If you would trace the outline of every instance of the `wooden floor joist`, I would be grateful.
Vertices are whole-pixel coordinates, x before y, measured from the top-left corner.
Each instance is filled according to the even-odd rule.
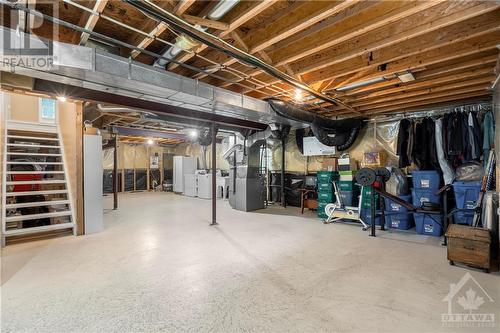
[[[411,0],[391,1],[336,0],[326,1],[293,1],[287,2],[275,0],[240,1],[216,20],[210,14],[222,3],[218,1],[186,0],[151,1],[150,5],[175,14],[192,24],[205,27],[207,32],[275,67],[320,92],[347,104],[343,107],[304,94],[303,108],[311,112],[350,114],[345,109],[353,106],[363,112],[372,107],[383,112],[397,111],[403,103],[417,107],[467,98],[480,98],[492,92],[476,91],[479,86],[487,84],[499,55],[500,31],[500,4],[495,1]],[[182,52],[175,58],[179,63],[168,63],[165,69],[213,85],[260,99],[275,96],[288,100],[294,99],[295,87],[268,74],[261,69],[238,61],[227,54],[202,44],[188,51]],[[175,44],[179,34],[174,29],[145,15],[128,3],[99,0],[75,6],[71,5],[61,7],[60,17],[66,20],[80,11],[79,26],[121,40],[162,55],[170,43]],[[136,60],[152,65],[156,60],[153,56],[137,51],[119,49],[120,54],[129,55]],[[90,36],[86,33],[70,34],[73,43],[83,45]],[[413,82],[401,83],[397,75],[410,70],[415,78]],[[180,63],[217,73],[218,78],[179,65]],[[98,19],[103,15],[108,16],[125,26]],[[122,118],[105,116],[102,121],[113,123]],[[350,85],[360,85],[359,87],[337,90]],[[92,16],[81,7],[92,8]],[[58,39],[66,42],[63,33]]]

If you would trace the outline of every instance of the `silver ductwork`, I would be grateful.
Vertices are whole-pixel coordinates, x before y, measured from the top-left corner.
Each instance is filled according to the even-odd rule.
[[[1,71],[71,86],[89,89],[95,91],[109,93],[137,99],[155,102],[171,106],[175,106],[217,115],[264,124],[277,123],[289,124],[299,128],[301,124],[279,116],[270,108],[267,102],[204,83],[126,58],[111,54],[106,51],[53,41],[54,50],[57,60],[54,67],[47,69],[39,69],[26,66],[0,66]],[[0,44],[10,42],[4,38],[10,38],[11,45],[21,45],[21,41],[26,38],[34,45],[40,44],[39,37],[25,34],[5,27],[0,27]]]

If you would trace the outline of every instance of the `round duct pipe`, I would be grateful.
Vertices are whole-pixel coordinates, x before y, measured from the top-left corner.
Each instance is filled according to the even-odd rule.
[[[323,144],[330,146],[336,146],[339,151],[345,150],[352,146],[356,139],[360,131],[366,120],[362,118],[353,118],[337,120],[330,119],[313,113],[305,111],[283,101],[272,98],[267,100],[273,110],[282,117],[296,121],[309,124],[315,137]]]

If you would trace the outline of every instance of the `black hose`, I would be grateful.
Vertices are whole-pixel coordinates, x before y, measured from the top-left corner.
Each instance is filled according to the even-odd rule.
[[[349,135],[345,142],[342,144],[337,146],[337,150],[340,151],[344,151],[350,148],[355,142],[361,129],[361,126],[359,126],[352,130]]]
[[[271,98],[267,100],[273,110],[282,117],[300,122],[311,124],[315,123],[323,128],[328,130],[330,134],[334,134],[350,132],[353,128],[361,126],[364,122],[364,118],[351,118],[338,120],[334,120],[311,112],[300,109],[279,99]]]

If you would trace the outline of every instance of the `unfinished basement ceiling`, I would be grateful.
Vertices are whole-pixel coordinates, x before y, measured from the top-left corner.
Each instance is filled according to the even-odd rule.
[[[273,96],[289,100],[308,110],[329,116],[370,115],[406,111],[425,107],[489,99],[492,93],[490,88],[496,77],[494,70],[498,60],[500,37],[500,5],[494,1],[265,1],[228,0],[209,1],[180,0],[176,1],[153,1],[157,6],[178,16],[190,23],[205,27],[206,31],[294,77],[320,93],[339,100],[349,108],[337,103],[326,102],[302,92],[300,101],[294,100],[296,88],[202,43],[193,43],[193,49],[176,53],[173,61],[164,66],[166,70],[256,98],[263,99]],[[145,15],[131,5],[120,1],[85,1],[76,3],[68,0],[59,2],[58,16],[64,20],[158,54],[166,52],[181,36],[174,29]],[[78,31],[60,27],[58,40],[82,45],[99,42]],[[100,45],[122,56],[129,56],[147,65],[153,65],[157,59],[148,54],[125,48]],[[208,17],[227,1],[236,2],[217,20]],[[47,37],[51,23],[45,22],[33,32]],[[37,4],[36,9],[51,15],[42,4]]]

